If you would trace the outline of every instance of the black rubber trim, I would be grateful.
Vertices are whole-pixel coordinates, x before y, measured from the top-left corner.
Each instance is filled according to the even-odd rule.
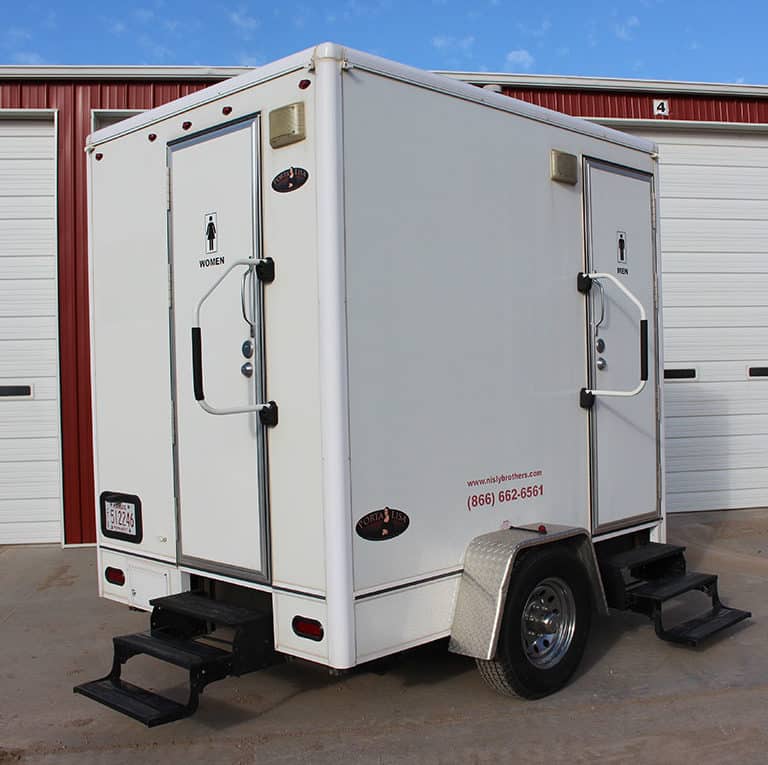
[[[203,376],[202,365],[202,341],[201,330],[198,326],[191,329],[192,345],[193,385],[195,399],[198,401],[204,400]]]
[[[0,388],[0,397],[27,397],[31,396],[32,390],[30,385],[2,385]]]
[[[648,381],[648,323],[645,319],[640,321],[640,377],[641,381]]]
[[[664,369],[664,379],[694,379],[698,376],[695,368],[687,368],[683,369]],[[768,374],[768,369],[766,369],[766,374]]]
[[[355,601],[362,600],[372,597],[414,587],[427,583],[456,576],[463,573],[463,568],[406,583],[400,585],[396,585],[360,595],[355,596]]]
[[[768,367],[750,367],[748,373],[750,377],[768,377]]]

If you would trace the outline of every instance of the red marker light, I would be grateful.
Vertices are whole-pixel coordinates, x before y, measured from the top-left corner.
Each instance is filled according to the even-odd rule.
[[[546,534],[547,533],[547,529],[545,525],[541,523],[538,527],[537,531],[542,534]]]
[[[153,142],[157,139],[157,135],[154,133],[150,133],[148,136],[148,140],[151,142]]]
[[[311,86],[311,80],[307,79],[303,79],[299,82],[298,86],[299,88],[300,89],[304,90]]]
[[[125,573],[120,569],[113,567],[107,567],[105,571],[105,579],[111,584],[119,586],[123,586],[126,580]]]
[[[324,630],[322,625],[319,621],[305,617],[299,616],[295,616],[292,621],[292,627],[294,632],[299,636],[315,641],[321,641],[324,636]]]
[[[184,121],[182,125],[183,130],[187,130],[192,126],[192,122],[190,121]]]
[[[95,154],[95,158],[98,162],[99,161],[103,158],[103,154],[101,153],[97,153]]]
[[[229,115],[232,111],[232,107],[230,106],[224,106],[222,109],[222,114],[226,116],[227,115]]]

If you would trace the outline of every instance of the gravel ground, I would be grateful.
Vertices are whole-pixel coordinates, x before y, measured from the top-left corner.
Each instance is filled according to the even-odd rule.
[[[146,629],[148,616],[96,597],[95,551],[88,548],[62,550],[54,546],[0,547],[0,763],[185,763],[302,763],[306,765],[412,763],[594,763],[765,763],[768,759],[768,664],[765,584],[768,577],[768,510],[749,510],[671,516],[668,541],[688,545],[689,568],[721,574],[721,594],[725,603],[752,610],[755,617],[696,651],[656,640],[650,621],[631,613],[597,619],[583,663],[572,684],[556,695],[532,703],[499,697],[483,685],[471,660],[447,654],[444,642],[407,652],[382,667],[337,678],[302,664],[285,664],[249,676],[228,679],[208,687],[195,717],[152,730],[71,692],[74,684],[106,674],[111,662],[111,635]],[[183,693],[185,677],[180,671],[142,656],[129,663],[125,679],[170,694]]]

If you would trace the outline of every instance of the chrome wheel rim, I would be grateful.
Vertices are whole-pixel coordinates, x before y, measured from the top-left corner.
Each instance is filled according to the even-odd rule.
[[[531,664],[538,668],[551,668],[560,662],[567,652],[572,642],[575,631],[576,617],[576,607],[572,590],[564,580],[556,577],[549,577],[538,583],[532,590],[523,609],[521,623],[521,632],[522,642],[526,657]]]

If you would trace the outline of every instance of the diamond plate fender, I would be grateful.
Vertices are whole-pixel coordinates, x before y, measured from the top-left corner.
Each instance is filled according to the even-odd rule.
[[[607,614],[608,608],[590,535],[586,529],[552,524],[547,524],[545,532],[540,532],[538,524],[507,529],[479,536],[471,541],[466,551],[463,574],[460,581],[450,638],[449,651],[490,661],[495,654],[508,587],[514,564],[521,551],[540,546],[562,545],[574,550],[584,566],[593,589],[593,602],[597,610]]]

